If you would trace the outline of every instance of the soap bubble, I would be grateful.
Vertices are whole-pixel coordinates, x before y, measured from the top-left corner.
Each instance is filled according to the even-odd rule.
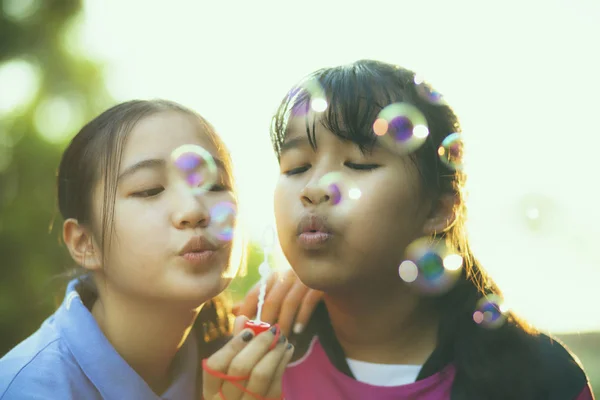
[[[421,76],[415,74],[414,81],[416,90],[419,96],[424,100],[432,104],[438,105],[442,105],[446,104],[443,95],[434,89],[429,82],[428,82]]]
[[[200,146],[188,144],[179,147],[172,152],[171,157],[172,163],[178,173],[190,187],[194,193],[199,194],[209,191],[218,179],[218,170],[215,161],[210,152]]]
[[[425,117],[416,107],[407,103],[394,103],[387,106],[381,110],[373,124],[373,131],[378,136],[396,152],[402,154],[407,154],[414,151],[423,145],[429,134],[429,128]]]
[[[292,90],[288,97],[295,106],[292,108],[292,116],[304,116],[311,111],[318,113],[324,112],[328,107],[328,103],[325,91],[319,81],[313,78],[311,78],[303,82]],[[306,99],[309,101],[304,101],[296,102],[298,98]]]
[[[237,213],[237,208],[235,204],[231,202],[220,202],[210,209],[210,221],[208,229],[211,235],[220,241],[225,242],[231,241],[233,238]]]
[[[463,258],[450,247],[446,244],[445,240],[425,237],[413,241],[407,248],[405,254],[406,259],[400,264],[399,271],[400,277],[406,282],[410,284],[425,294],[441,294],[447,292],[455,283],[462,272]]]
[[[485,328],[492,329],[500,327],[506,320],[506,313],[508,310],[505,306],[502,298],[494,293],[480,299],[476,306],[476,310],[473,314],[473,320],[479,325]]]
[[[452,133],[445,138],[442,143],[438,149],[438,154],[441,161],[449,167],[455,170],[461,170],[463,167],[463,144],[461,136],[459,133]]]
[[[339,172],[330,172],[322,176],[317,185],[324,190],[329,196],[333,205],[339,204],[342,200],[347,199],[356,200],[360,198],[362,193],[358,188],[349,178],[345,177]]]

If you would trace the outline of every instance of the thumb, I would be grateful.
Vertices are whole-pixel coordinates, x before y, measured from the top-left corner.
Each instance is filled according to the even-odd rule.
[[[246,316],[242,315],[235,317],[235,320],[233,328],[233,334],[234,336],[241,332],[244,328],[245,323],[249,320]]]

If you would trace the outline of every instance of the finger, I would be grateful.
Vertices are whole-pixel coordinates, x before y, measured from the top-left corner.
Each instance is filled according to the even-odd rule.
[[[247,377],[260,360],[269,352],[269,348],[273,342],[275,335],[275,330],[274,328],[260,334],[251,340],[251,342],[238,353],[233,358],[230,362],[226,374],[232,377]],[[237,399],[241,397],[240,390],[229,382],[223,382],[221,388],[226,399]],[[286,339],[282,334],[279,340],[284,344]],[[240,381],[238,383],[244,385],[248,382]]]
[[[281,309],[277,323],[280,327],[283,333],[288,336],[291,333],[292,325],[304,298],[310,289],[303,284],[298,280],[297,280],[287,294],[281,306]]]
[[[262,396],[265,395],[273,384],[273,381],[276,376],[283,359],[286,356],[288,343],[284,342],[278,344],[276,348],[265,355],[251,371],[249,380],[246,387],[250,393],[245,393],[241,400],[252,400],[257,398],[251,394]]]
[[[207,359],[206,364],[209,369],[225,373],[228,369],[233,359],[247,346],[249,341],[253,338],[254,334],[251,329],[245,329],[238,335],[233,338],[224,346]],[[217,394],[222,384],[222,380],[212,375],[206,371],[203,371],[203,393],[205,398],[209,399],[216,394]]]
[[[239,306],[238,315],[244,315],[249,318],[253,318],[256,314],[257,310],[258,299],[259,293],[259,285],[254,285],[248,292]]]
[[[294,334],[300,334],[308,323],[318,304],[323,300],[324,294],[323,292],[312,289],[309,290],[304,297],[299,310],[297,314],[293,330]]]
[[[237,335],[244,329],[245,325],[245,324],[249,319],[245,316],[244,315],[240,315],[235,318],[233,329],[233,335]]]
[[[277,398],[281,397],[282,393],[283,375],[289,363],[293,356],[294,352],[294,346],[289,343],[286,346],[286,350],[284,355],[274,375],[272,380],[271,385],[265,396],[265,397],[270,399]]]
[[[279,316],[282,304],[287,294],[288,294],[297,278],[294,274],[285,273],[283,278],[278,280],[267,294],[262,311],[261,320],[271,324],[276,323]]]
[[[254,318],[257,312],[258,300],[260,289],[260,281],[248,291],[243,301],[239,306],[238,315],[244,315],[250,318]],[[274,271],[267,280],[267,285],[266,290],[267,294],[271,288],[278,279],[278,274]]]

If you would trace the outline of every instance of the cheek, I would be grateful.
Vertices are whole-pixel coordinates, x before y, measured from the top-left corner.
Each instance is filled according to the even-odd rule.
[[[276,186],[274,193],[274,209],[275,217],[278,224],[280,220],[285,219],[286,211],[285,213],[286,208],[289,209],[292,205],[291,199],[290,199],[284,184],[283,182],[279,181]]]
[[[380,184],[363,193],[360,200],[354,210],[354,219],[357,225],[362,227],[361,231],[377,240],[385,240],[395,237],[399,238],[412,236],[416,226],[418,225],[420,218],[418,203],[415,192],[411,190],[405,185],[388,185]]]
[[[287,185],[281,182],[279,182],[276,187],[274,194],[274,213],[277,233],[280,241],[283,246],[290,236],[290,230],[295,230],[293,212],[301,203],[295,198],[293,190]]]
[[[152,207],[140,207],[133,204],[125,204],[115,204],[114,225],[114,230],[118,244],[130,246],[133,248],[143,248],[148,250],[160,248],[152,246],[163,244],[166,240],[167,236],[165,232],[167,217],[164,212],[163,207],[156,206]]]

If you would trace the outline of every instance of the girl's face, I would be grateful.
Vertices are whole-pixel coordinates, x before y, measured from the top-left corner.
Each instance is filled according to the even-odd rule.
[[[404,250],[410,242],[423,234],[423,226],[430,208],[421,193],[418,173],[412,161],[377,146],[371,153],[363,154],[356,144],[340,139],[317,122],[315,130],[317,149],[313,150],[308,141],[304,116],[290,119],[280,159],[280,175],[275,192],[275,213],[279,238],[284,254],[300,278],[307,286],[325,291],[361,289],[367,283],[398,282],[398,266],[403,259]],[[335,173],[341,182],[342,196],[339,202],[330,187],[318,183],[328,173]],[[350,187],[360,190],[360,199],[349,199],[347,191],[349,182],[353,182]],[[328,231],[330,235],[304,235],[298,234],[306,230]]]
[[[219,203],[236,201],[231,189],[230,176],[219,161],[217,149],[193,117],[177,112],[163,112],[146,117],[136,124],[126,141],[119,171],[114,208],[114,233],[109,236],[110,242],[101,273],[103,280],[115,290],[135,296],[162,300],[182,300],[198,304],[219,294],[228,284],[231,278],[225,277],[231,253],[230,243],[219,242],[212,248],[214,252],[210,258],[183,256],[185,246],[192,240],[197,239],[196,245],[201,245],[214,221],[210,220],[210,209]],[[201,196],[193,195],[184,180],[169,167],[171,152],[183,144],[192,144],[201,146],[212,154],[218,166],[220,179],[214,189]],[[100,183],[96,186],[93,206],[95,226],[100,226],[102,219],[104,185]]]

